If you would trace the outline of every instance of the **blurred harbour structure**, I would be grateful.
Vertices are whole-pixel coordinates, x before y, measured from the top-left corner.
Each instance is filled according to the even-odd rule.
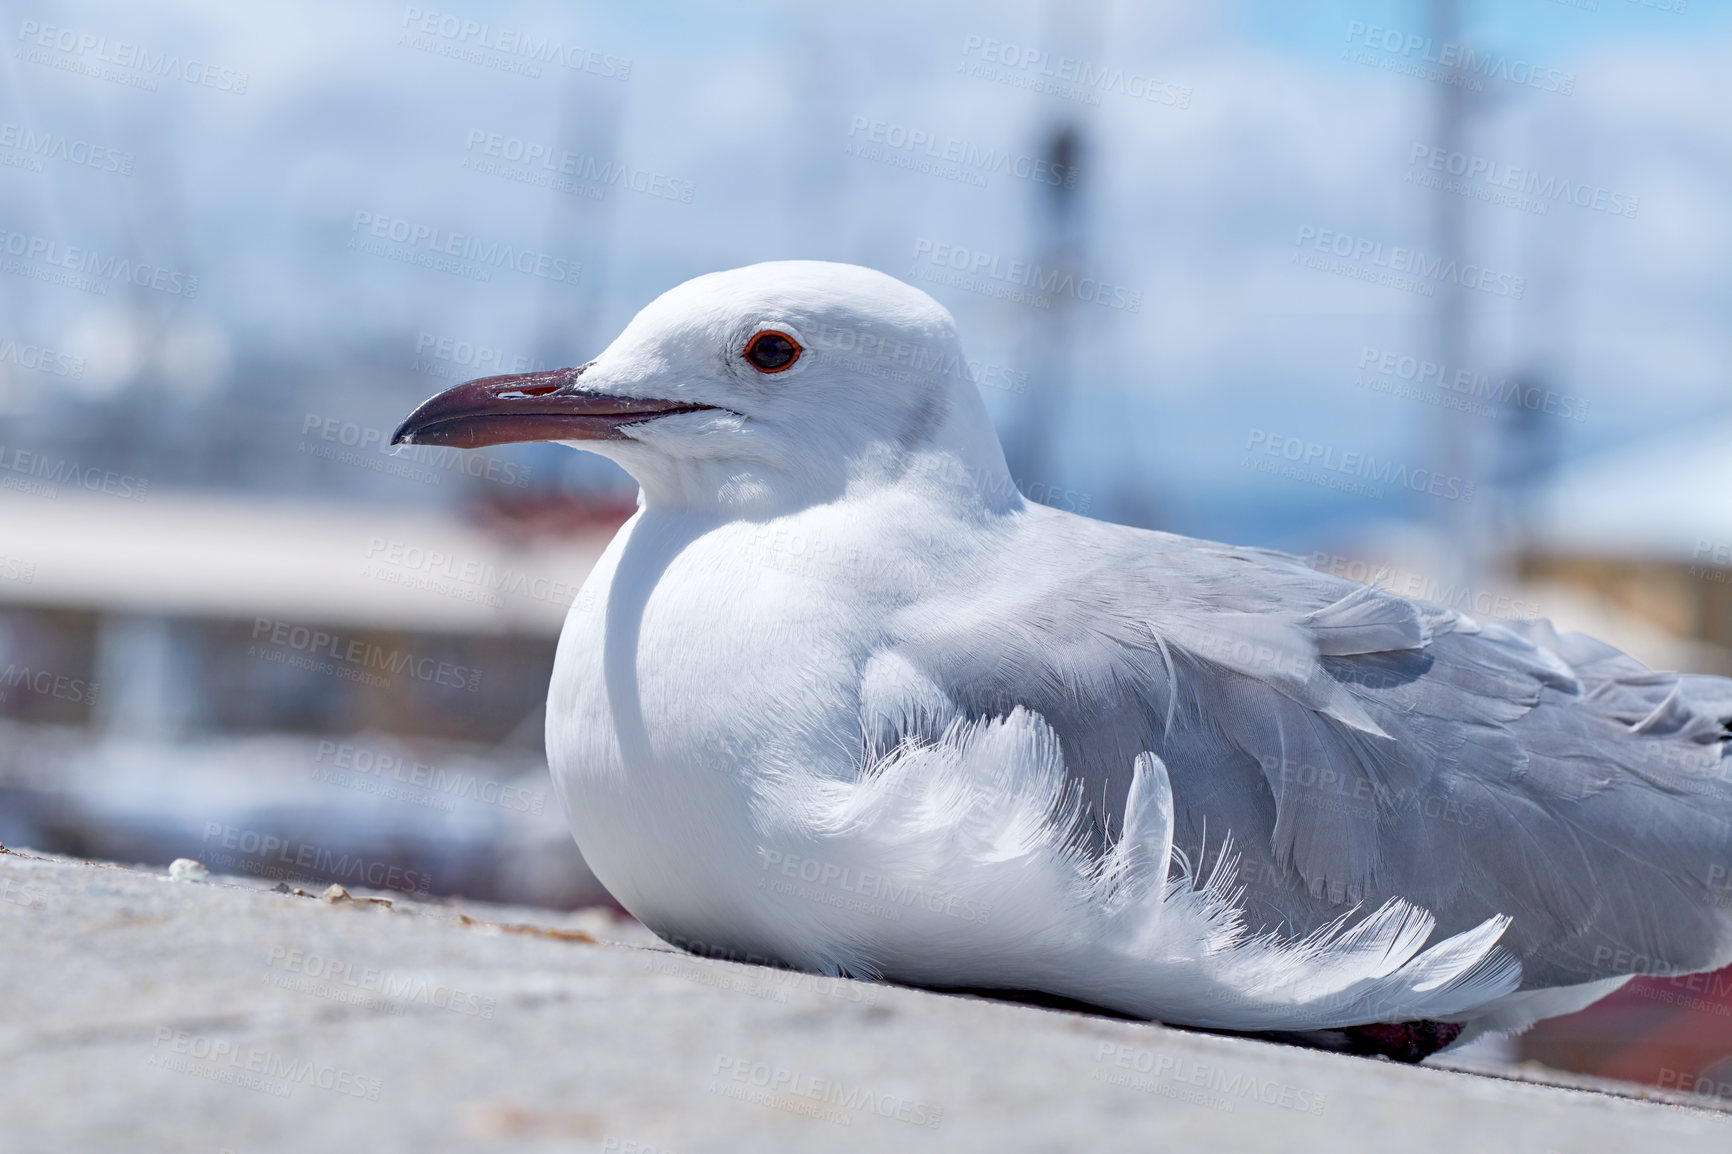
[[[119,500],[70,489],[1,499],[11,579],[0,583],[0,709],[6,734],[0,753],[0,841],[156,864],[178,856],[230,859],[231,871],[304,882],[397,880],[404,873],[429,881],[410,888],[569,906],[605,900],[572,844],[541,753],[542,703],[554,642],[582,578],[627,510],[594,503],[560,509],[560,532],[495,513],[489,532],[446,511],[175,493]]]
[[[1541,497],[1523,569],[1527,578],[1567,583],[1672,636],[1696,642],[1693,657],[1683,662],[1696,671],[1732,674],[1732,500],[1732,458],[1726,451],[1732,421],[1721,419],[1574,465]]]

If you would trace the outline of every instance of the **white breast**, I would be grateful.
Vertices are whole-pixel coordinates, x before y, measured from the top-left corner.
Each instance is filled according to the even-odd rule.
[[[766,523],[708,521],[641,510],[612,541],[573,605],[562,634],[550,687],[547,739],[552,774],[579,846],[596,875],[630,911],[656,929],[700,941],[751,937],[753,877],[760,864],[761,824],[753,809],[763,781],[785,771],[851,777],[860,749],[858,682],[869,645],[855,615],[845,612],[851,594],[831,587],[830,577],[843,573],[840,542],[813,513]]]

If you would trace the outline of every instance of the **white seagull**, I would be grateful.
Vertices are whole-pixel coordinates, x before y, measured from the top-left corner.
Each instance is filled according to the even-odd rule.
[[[1588,1005],[1638,973],[1683,974],[1732,964],[1732,760],[1726,759],[1732,680],[1654,672],[1603,643],[1538,622],[1489,622],[1314,571],[1292,556],[1103,523],[1024,500],[1014,484],[947,311],[924,293],[869,268],[800,260],[702,275],[660,296],[586,366],[472,381],[435,396],[410,415],[393,441],[465,446],[552,439],[608,456],[639,481],[640,503],[585,582],[563,630],[549,692],[546,739],[555,786],[585,860],[625,907],[666,940],[698,952],[927,987],[1021,991],[1177,1025],[1264,1034],[1405,1060]]]

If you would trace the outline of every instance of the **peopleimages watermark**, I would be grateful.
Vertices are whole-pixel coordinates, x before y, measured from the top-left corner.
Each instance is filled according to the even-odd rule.
[[[77,167],[129,176],[133,175],[135,154],[85,140],[51,132],[43,132],[9,121],[0,123],[0,151],[0,166],[42,173],[44,160],[55,160]]]
[[[1732,978],[1726,977],[1723,971],[1651,978],[1624,988],[1639,997],[1693,1013],[1732,1018],[1732,1001],[1727,1000],[1732,991]],[[1731,1091],[1732,1085],[1723,1083]]]
[[[1685,793],[1717,792],[1725,782],[1732,782],[1732,761],[1725,757],[1726,749],[1718,741],[1706,744],[1662,742],[1658,743],[1643,743],[1638,757],[1645,766],[1656,766],[1683,775],[1687,780],[1681,783],[1676,781],[1669,783],[1669,787]]]
[[[149,481],[143,478],[93,465],[87,466],[63,457],[54,457],[35,451],[0,444],[0,488],[55,500],[61,491],[59,486],[74,486],[87,491],[126,500],[143,501],[148,497]]]
[[[1055,298],[1065,298],[1123,312],[1139,313],[1144,293],[1062,268],[1046,268],[1027,261],[1007,260],[985,251],[920,237],[914,242],[914,280],[957,288],[1048,310]]]
[[[1540,613],[1538,605],[1525,599],[1483,589],[1475,589],[1464,583],[1442,582],[1436,578],[1319,550],[1306,559],[1315,570],[1363,584],[1369,584],[1410,599],[1426,601],[1475,616],[1502,619],[1536,620]]]
[[[1579,422],[1586,420],[1591,405],[1586,399],[1564,394],[1520,378],[1503,377],[1495,380],[1488,374],[1469,368],[1454,368],[1418,356],[1366,346],[1361,351],[1355,384],[1367,390],[1492,419],[1502,419],[1519,409]]]
[[[520,488],[528,487],[531,466],[449,446],[427,445],[391,446],[387,430],[327,415],[305,413],[298,452],[340,463],[430,484],[440,484],[442,470]]]
[[[9,339],[0,340],[0,365],[12,365],[55,376],[79,379],[84,376],[85,362],[83,357],[55,350],[46,346]]]
[[[582,272],[581,263],[562,256],[483,239],[475,235],[447,230],[438,226],[381,213],[357,209],[345,247],[352,250],[436,271],[489,283],[497,270],[511,271],[555,283],[577,285]]]
[[[888,588],[923,588],[933,580],[933,572],[926,558],[894,555],[855,541],[832,538],[824,534],[807,535],[781,522],[773,521],[760,525],[751,538],[755,549],[750,559],[762,567],[800,577],[827,580],[845,579],[852,584]]]
[[[1684,974],[1685,969],[1669,959],[1620,945],[1603,944],[1595,946],[1591,962],[1595,969],[1604,972],[1661,977]]]
[[[593,200],[603,200],[607,188],[621,188],[653,198],[691,204],[696,191],[694,182],[650,170],[622,165],[613,161],[543,143],[475,128],[468,131],[462,168]]]
[[[410,366],[411,370],[442,379],[467,379],[485,376],[536,371],[553,367],[527,353],[513,353],[481,343],[421,330],[417,336],[414,357]]]
[[[538,79],[545,65],[623,82],[630,79],[631,59],[577,44],[568,44],[562,39],[407,5],[400,22],[399,44],[424,52]]]
[[[460,557],[447,551],[374,535],[369,542],[362,574],[400,585],[500,607],[506,595],[540,601],[559,606],[569,606],[577,595],[580,585],[560,581],[507,566],[499,567],[491,561]]]
[[[433,685],[479,692],[482,671],[406,650],[385,647],[366,640],[311,627],[260,617],[255,620],[247,655],[383,688],[391,686],[390,676],[402,674]],[[389,676],[374,674],[375,669]]]
[[[313,779],[366,792],[381,793],[407,800],[427,799],[446,812],[454,811],[456,800],[467,800],[521,813],[540,814],[545,810],[546,796],[541,791],[504,783],[469,773],[451,771],[368,746],[320,739],[314,754]],[[405,785],[416,792],[394,788]]]
[[[492,1019],[497,1007],[497,999],[448,985],[425,975],[362,965],[308,950],[273,944],[266,955],[266,985],[402,1016],[408,1006],[423,1005],[471,1017]]]
[[[1490,823],[1487,809],[1434,790],[1424,790],[1418,787],[1395,788],[1373,781],[1365,772],[1354,772],[1331,765],[1316,765],[1266,753],[1257,758],[1267,780],[1277,784],[1279,804],[1329,812],[1358,821],[1387,826],[1416,816],[1464,828],[1483,829]]]
[[[17,38],[24,46],[15,51],[15,58],[148,91],[156,91],[162,79],[177,79],[189,85],[240,95],[247,92],[250,73],[168,51],[154,51],[148,46],[120,40],[111,43],[106,35],[43,24],[36,20],[23,19]]]
[[[0,673],[0,702],[10,700],[15,690],[74,704],[94,704],[97,698],[98,685],[85,679],[17,663],[11,661]],[[32,565],[31,572],[33,579],[34,569]]]
[[[1708,561],[1710,565],[1692,564],[1686,571],[1687,575],[1722,584],[1732,582],[1732,571],[1726,567],[1732,564],[1732,544],[1698,538],[1692,556],[1695,562]]]
[[[633,1139],[623,1139],[616,1135],[609,1134],[604,1136],[601,1148],[602,1154],[675,1154],[675,1152],[665,1147],[660,1147]]]
[[[1732,583],[1732,570],[1726,567],[1732,564],[1732,545],[1698,538],[1693,555],[1693,564],[1687,568],[1685,575],[1718,584]],[[1699,563],[1704,560],[1709,560],[1708,566]]]
[[[712,1071],[711,1093],[847,1126],[857,1112],[937,1130],[942,1122],[944,1106],[875,1091],[861,1085],[850,1085],[838,1079],[822,1078],[740,1056],[718,1055]]]
[[[20,881],[10,876],[0,876],[0,901],[23,909],[35,911],[47,908],[49,890],[40,889],[31,881]]]
[[[1494,160],[1416,141],[1411,145],[1405,181],[1545,216],[1551,203],[1566,203],[1576,207],[1632,219],[1638,216],[1640,197],[1583,182],[1543,175],[1530,168],[1513,166]]]
[[[1247,859],[1236,856],[1226,859],[1233,881],[1240,886],[1270,886],[1303,891],[1313,899],[1335,906],[1346,904],[1363,905],[1375,894],[1368,894],[1364,885],[1357,881],[1349,881],[1338,877],[1331,879],[1319,876],[1306,881],[1291,864],[1279,865],[1269,858]],[[1240,1000],[1224,996],[1225,1001]],[[1247,999],[1255,994],[1246,994]]]
[[[659,935],[669,944],[689,954],[697,956],[749,965],[768,967],[781,971],[795,972],[791,966],[782,959],[740,950],[731,947],[688,938],[672,933]]]
[[[1525,278],[1470,263],[1464,264],[1440,256],[1428,258],[1422,251],[1402,246],[1387,247],[1382,242],[1307,225],[1299,226],[1292,261],[1309,268],[1427,296],[1434,295],[1434,284],[1452,284],[1500,297],[1521,300],[1525,291]]]
[[[725,968],[694,965],[680,956],[646,950],[636,965],[639,971],[660,976],[670,976],[712,988],[746,995],[781,1004],[788,1004],[790,992],[803,989],[826,997],[872,1007],[878,1003],[880,987],[871,983],[827,976],[773,966],[758,966],[746,972]]]
[[[1356,52],[1352,46],[1343,50],[1343,58],[1391,71],[1481,91],[1486,80],[1499,80],[1560,95],[1573,95],[1577,76],[1572,72],[1539,65],[1503,53],[1483,52],[1455,41],[1435,42],[1431,37],[1356,21],[1348,22],[1345,39],[1349,45],[1362,45],[1369,52]]]
[[[35,234],[9,230],[0,226],[0,271],[97,295],[107,295],[111,283],[122,283],[188,299],[196,298],[199,287],[199,277],[178,270],[112,255],[105,256],[91,248],[67,244]]]
[[[1381,500],[1386,489],[1404,490],[1449,500],[1471,502],[1475,496],[1476,482],[1422,468],[1414,468],[1387,458],[1380,460],[1371,454],[1339,448],[1257,428],[1249,429],[1241,465],[1255,471]]]
[[[1310,681],[1319,670],[1316,649],[1301,639],[1298,647],[1274,644],[1268,639],[1232,629],[1191,628],[1186,630],[1183,640],[1188,651],[1214,664],[1254,675],[1261,679],[1278,679],[1302,683]]]
[[[1732,543],[1717,542],[1698,537],[1692,555],[1695,560],[1707,560],[1712,564],[1718,566],[1732,565]]]
[[[1046,185],[1075,188],[1078,175],[1076,166],[976,143],[928,129],[857,114],[851,118],[845,154],[978,187],[986,187],[992,175],[1003,175]]]
[[[1631,4],[1675,15],[1684,15],[1688,10],[1689,0],[1627,0]],[[1585,11],[1594,12],[1599,10],[1598,0],[1552,0],[1553,3]]]
[[[813,326],[803,326],[801,335],[807,339],[809,348],[831,355],[838,367],[874,376],[931,386],[935,378],[963,379],[974,385],[1019,394],[1028,392],[1028,372],[992,362],[961,357],[952,345],[931,345],[903,340],[897,336],[819,321]]]
[[[1673,1089],[1704,1096],[1726,1099],[1732,1098],[1732,1079],[1725,1078],[1717,1079],[1661,1066],[1657,1072],[1656,1087],[1664,1089]]]
[[[1327,1103],[1327,1093],[1264,1078],[1174,1054],[1160,1054],[1144,1048],[1104,1040],[1096,1044],[1095,1067],[1090,1074],[1090,1079],[1227,1112],[1235,1111],[1237,1103],[1246,1101],[1321,1117]]]
[[[1711,900],[1713,905],[1718,906],[1732,905],[1732,868],[1723,862],[1710,865],[1707,876],[1707,888],[1714,892]]]
[[[156,1028],[148,1065],[268,1093],[287,1098],[295,1085],[306,1085],[362,1100],[379,1101],[382,1090],[382,1080],[341,1067],[295,1059],[261,1047],[245,1047],[229,1040],[193,1033],[164,1025]]]
[[[1118,93],[1135,100],[1181,109],[1190,108],[1192,88],[1139,73],[1095,65],[1076,57],[1056,56],[1044,50],[971,34],[965,38],[959,71],[971,77],[1054,96],[1098,107],[1103,93]]]
[[[293,841],[279,836],[209,821],[205,824],[202,843],[237,852],[230,854],[201,852],[200,860],[206,864],[262,877],[309,880],[330,880],[377,889],[388,889],[425,897],[433,884],[430,872],[410,870],[395,864],[345,852],[341,853],[310,843]]]
[[[937,888],[929,888],[919,880],[899,879],[872,872],[858,872],[847,866],[757,846],[761,862],[760,889],[777,894],[797,896],[822,904],[899,921],[903,910],[916,907],[971,923],[985,924],[991,912],[991,904]]]
[[[1070,512],[1086,515],[1092,503],[1092,495],[1085,491],[1070,490],[1049,482],[1027,480],[1018,482],[1007,474],[963,464],[950,454],[937,457],[901,448],[875,448],[866,459],[879,468],[930,480],[939,484],[972,491],[988,498],[1003,501],[1014,493],[1021,498]]]
[[[1470,369],[1456,369],[1407,353],[1400,353],[1367,345],[1360,353],[1360,374],[1352,383],[1368,390],[1487,418],[1501,419],[1520,408],[1568,421],[1588,421],[1588,401],[1517,378],[1491,379],[1490,374]]]

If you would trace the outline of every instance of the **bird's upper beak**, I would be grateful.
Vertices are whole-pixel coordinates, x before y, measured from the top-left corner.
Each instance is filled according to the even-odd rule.
[[[455,386],[423,402],[394,432],[390,443],[435,444],[471,449],[498,444],[531,441],[625,439],[619,428],[674,413],[709,408],[702,405],[580,391],[576,384],[588,365],[571,368],[486,377]]]

